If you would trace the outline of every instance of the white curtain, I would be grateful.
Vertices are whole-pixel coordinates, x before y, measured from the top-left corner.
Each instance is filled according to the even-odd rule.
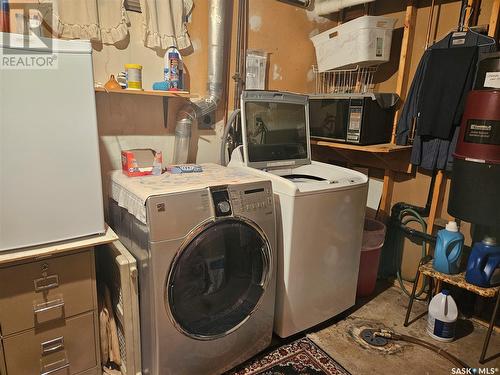
[[[124,7],[124,0],[38,0],[42,3],[52,3],[54,16],[54,21],[53,30],[60,38],[75,39],[88,39],[94,41],[100,41],[105,44],[113,44],[125,39],[128,34],[128,27],[129,21],[127,13]]]
[[[129,32],[128,27],[130,23],[124,4],[124,0],[39,0],[40,3],[53,6],[53,30],[58,37],[70,39],[88,39],[94,41],[99,41],[105,44],[114,44],[126,38]],[[193,0],[140,0],[142,15],[143,42],[146,47],[157,49],[166,49],[170,46],[174,46],[181,50],[190,47],[191,45],[185,22],[193,7]]]
[[[144,46],[155,49],[166,49],[171,46],[174,46],[181,50],[191,46],[191,42],[187,30],[185,22],[186,18],[190,13],[193,7],[193,0],[140,0],[143,18]]]

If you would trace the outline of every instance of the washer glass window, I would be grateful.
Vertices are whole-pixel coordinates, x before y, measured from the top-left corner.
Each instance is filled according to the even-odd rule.
[[[269,246],[261,233],[251,225],[236,218],[213,223],[196,236],[182,252],[172,267],[167,287],[167,303],[174,319],[183,332],[195,338],[206,339],[219,337],[231,332],[244,322],[256,307],[264,291],[269,270]]]

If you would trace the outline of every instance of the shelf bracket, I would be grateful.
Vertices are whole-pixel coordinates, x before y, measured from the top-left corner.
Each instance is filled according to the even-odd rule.
[[[169,113],[168,108],[169,108],[168,104],[169,98],[167,97],[162,97],[163,107],[164,126],[166,128],[168,128],[168,115]]]

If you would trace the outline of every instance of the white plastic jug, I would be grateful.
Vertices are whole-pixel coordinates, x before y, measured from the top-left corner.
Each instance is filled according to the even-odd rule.
[[[428,312],[428,317],[427,332],[434,339],[445,342],[450,342],[454,340],[456,323],[458,316],[458,310],[455,302],[447,290],[442,290],[440,293],[433,297],[429,305]]]

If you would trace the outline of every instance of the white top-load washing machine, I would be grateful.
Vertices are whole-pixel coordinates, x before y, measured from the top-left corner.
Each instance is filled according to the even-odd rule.
[[[143,374],[162,375],[200,375],[219,374],[243,362],[267,347],[271,342],[274,312],[276,271],[275,236],[275,217],[271,181],[242,170],[235,170],[212,164],[204,164],[202,173],[178,174],[132,178],[124,176],[121,171],[112,172],[111,179],[110,222],[123,243],[137,259],[139,274],[139,299]]]
[[[245,91],[241,100],[243,144],[233,151],[229,167],[244,168],[261,177],[271,179],[276,202],[278,250],[277,293],[274,330],[282,338],[304,330],[333,317],[354,305],[355,299],[365,210],[367,198],[368,180],[364,174],[337,166],[311,161],[307,96],[289,93],[265,91]]]

